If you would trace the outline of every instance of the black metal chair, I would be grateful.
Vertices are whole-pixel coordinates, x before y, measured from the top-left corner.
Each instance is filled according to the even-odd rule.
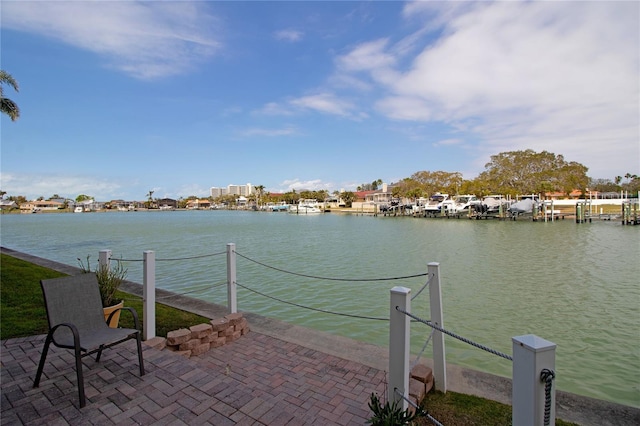
[[[99,290],[97,278],[95,273],[86,273],[74,276],[43,280],[41,282],[46,308],[49,328],[34,383],[34,388],[38,387],[49,347],[51,343],[58,347],[74,350],[80,404],[82,408],[86,405],[82,367],[82,358],[97,353],[96,362],[99,362],[103,350],[131,339],[136,340],[137,345],[140,373],[141,377],[145,374],[141,342],[141,335],[137,313],[133,308],[121,308],[131,312],[133,316],[135,329],[121,328],[110,328],[105,320]]]

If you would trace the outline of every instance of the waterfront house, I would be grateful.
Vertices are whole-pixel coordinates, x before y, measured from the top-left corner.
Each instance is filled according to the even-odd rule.
[[[24,203],[20,205],[20,211],[30,211],[34,212],[39,211],[54,211],[63,208],[64,204],[58,201],[42,200],[35,200]]]

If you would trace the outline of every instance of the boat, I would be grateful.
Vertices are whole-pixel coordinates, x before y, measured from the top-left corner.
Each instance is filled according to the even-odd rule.
[[[484,197],[479,205],[476,206],[476,211],[481,214],[490,215],[499,214],[505,211],[512,204],[501,195],[489,195]]]
[[[83,207],[81,206],[76,206],[74,210],[74,213],[83,213],[84,211]]]
[[[301,199],[297,205],[290,205],[288,212],[294,214],[317,214],[322,213],[323,210],[320,207],[320,205],[317,200],[313,199]]]
[[[277,204],[272,202],[267,203],[267,205],[262,207],[262,211],[263,210],[274,212],[278,212],[285,211],[289,210],[289,205],[285,202],[284,201]]]
[[[526,198],[522,198],[521,200],[514,203],[508,208],[508,212],[513,216],[527,215],[534,214],[534,209],[537,213],[539,205],[539,202],[535,196],[527,196]]]
[[[442,208],[446,209],[447,213],[452,214],[457,214],[467,212],[476,206],[480,204],[480,200],[474,195],[466,194],[464,195],[457,195],[451,198],[445,199],[442,203]]]
[[[428,201],[424,205],[423,211],[427,213],[437,213],[441,211],[443,203],[449,199],[449,194],[442,194],[438,192],[429,197]]]

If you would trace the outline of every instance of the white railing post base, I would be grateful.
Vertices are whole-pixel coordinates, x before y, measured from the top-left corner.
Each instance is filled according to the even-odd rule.
[[[512,421],[514,425],[523,426],[544,426],[545,388],[545,384],[541,379],[541,374],[544,369],[555,371],[555,356],[556,344],[534,335],[525,335],[512,337],[513,349],[513,370],[512,377],[513,381],[512,398]],[[555,383],[551,389],[551,396],[550,425],[555,425]]]
[[[400,394],[408,398],[409,386],[410,329],[410,317],[396,309],[396,307],[400,308],[407,312],[411,312],[410,288],[396,286],[390,290],[391,294],[390,299],[390,327],[389,350],[389,377],[388,402],[399,401],[404,411],[408,408],[407,402],[399,395],[395,393],[396,388]]]
[[[143,258],[143,334],[142,339],[146,341],[156,336],[155,297],[156,299],[155,288],[155,251],[143,251]]]

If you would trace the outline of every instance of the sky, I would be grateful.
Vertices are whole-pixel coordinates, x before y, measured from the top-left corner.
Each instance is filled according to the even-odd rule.
[[[19,82],[19,93],[3,84],[4,96],[19,104],[21,117],[13,123],[4,113],[1,119],[0,186],[7,195],[37,197],[90,195],[99,200],[145,200],[150,190],[155,198],[208,197],[210,188],[250,183],[271,192],[311,190],[351,190],[379,179],[391,184],[420,171],[459,172],[471,180],[484,170],[492,154],[521,150],[547,151],[587,166],[589,177],[610,179],[627,173],[640,174],[640,3],[635,1],[482,2],[216,1],[1,1],[0,66]]]

